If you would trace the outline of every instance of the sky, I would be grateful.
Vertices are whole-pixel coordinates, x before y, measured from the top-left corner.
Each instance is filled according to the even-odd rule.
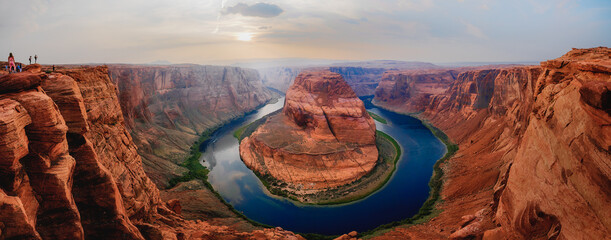
[[[504,62],[539,61],[559,57],[572,48],[584,48],[600,46],[611,47],[611,0],[375,0],[172,0],[108,0],[100,1],[78,0],[0,0],[0,54],[14,53],[18,61],[25,62],[30,55],[37,54],[41,63],[50,64],[89,63],[146,63],[158,61],[168,61],[174,63],[220,64],[247,59],[299,58],[312,59],[364,60],[380,59],[437,62]]]

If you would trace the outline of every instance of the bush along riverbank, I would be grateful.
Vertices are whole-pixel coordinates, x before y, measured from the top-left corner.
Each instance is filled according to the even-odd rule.
[[[396,168],[396,165],[401,155],[401,149],[398,143],[390,136],[380,131],[377,131],[376,138],[376,143],[379,153],[379,157],[375,167],[369,173],[357,180],[349,184],[342,186],[311,194],[295,194],[285,189],[287,184],[269,175],[260,173],[253,171],[269,192],[273,195],[288,198],[301,204],[326,205],[332,205],[343,204],[359,200],[365,198],[383,187],[390,179]],[[234,131],[233,136],[240,141],[249,136],[262,124],[266,121],[268,117],[279,113],[279,110],[253,122],[243,126]],[[381,117],[378,116],[381,120],[387,121]]]
[[[216,132],[224,126],[241,120],[245,116],[254,112],[258,109],[270,103],[272,99],[251,111],[235,117],[229,120],[208,129],[202,133],[197,141],[191,146],[189,154],[185,159],[185,161],[180,165],[187,168],[188,172],[178,177],[176,177],[170,180],[168,189],[172,188],[182,182],[187,182],[195,179],[199,180],[231,211],[237,216],[252,224],[253,226],[267,228],[274,228],[272,226],[255,221],[247,217],[242,213],[236,209],[221,196],[208,181],[208,176],[209,170],[198,161],[202,155],[202,149],[205,149],[211,138]]]
[[[375,120],[383,124],[387,124],[387,120],[380,116],[372,112],[368,111],[368,114]]]
[[[429,129],[446,147],[447,151],[445,155],[436,162],[433,167],[433,174],[429,182],[430,192],[429,197],[415,215],[409,218],[381,225],[374,229],[364,232],[359,233],[358,237],[366,239],[380,234],[389,231],[394,228],[400,226],[408,226],[423,223],[428,221],[439,214],[441,210],[437,209],[436,205],[441,201],[440,196],[443,184],[443,179],[444,173],[441,167],[441,165],[454,156],[459,148],[457,144],[453,143],[445,133],[428,122],[419,118],[417,114],[407,114],[398,112],[378,106],[376,106],[396,113],[413,117],[421,121],[423,125]]]

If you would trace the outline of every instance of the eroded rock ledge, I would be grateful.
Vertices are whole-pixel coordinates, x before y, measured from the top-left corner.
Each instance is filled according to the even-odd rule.
[[[65,69],[50,74],[42,72],[40,65],[28,65],[23,73],[4,74],[0,71],[0,151],[0,239],[211,239],[304,239],[299,236],[279,228],[254,230],[247,232],[237,231],[234,226],[217,226],[209,220],[187,221],[181,215],[181,209],[178,201],[161,202],[159,191],[143,170],[141,157],[137,153],[136,145],[127,131],[117,95],[117,89],[110,79],[106,67],[85,67]]]
[[[287,184],[286,190],[299,194],[311,193],[347,184],[359,179],[373,169],[378,159],[378,151],[375,140],[376,128],[373,120],[368,114],[362,102],[339,74],[326,71],[319,72],[302,72],[287,92],[284,109],[280,114],[272,116],[249,137],[244,138],[240,146],[240,155],[247,166],[262,175],[268,175]]]
[[[427,223],[406,228],[397,228],[377,238],[380,239],[508,239],[607,239],[611,232],[610,199],[611,120],[609,101],[611,85],[611,48],[601,47],[588,49],[574,49],[560,58],[543,62],[539,65],[463,71],[439,93],[430,92],[422,76],[412,75],[403,78],[398,74],[389,74],[377,90],[375,100],[378,105],[401,112],[420,112],[420,116],[444,131],[460,148],[455,157],[443,164],[445,183],[441,194],[443,201],[437,206],[444,211]]]

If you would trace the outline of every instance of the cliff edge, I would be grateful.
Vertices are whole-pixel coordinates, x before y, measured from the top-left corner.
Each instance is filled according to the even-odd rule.
[[[609,220],[611,163],[611,121],[609,100],[611,85],[611,48],[600,47],[589,49],[574,49],[558,59],[542,62],[540,66],[511,67],[462,71],[443,93],[430,94],[425,98],[414,98],[382,89],[376,91],[375,103],[386,108],[404,112],[419,112],[419,116],[444,131],[461,148],[454,157],[441,165],[444,171],[443,200],[437,207],[444,211],[428,222],[405,229],[397,228],[377,239],[406,238],[410,237],[434,239],[454,238],[459,239],[477,238],[490,239],[607,239],[611,231]],[[403,82],[394,81],[397,92],[409,93],[415,77]],[[393,80],[383,84],[393,86]],[[398,97],[405,101],[394,101]]]
[[[306,71],[300,74],[287,92],[284,108],[280,114],[272,116],[249,137],[243,139],[240,145],[240,155],[247,166],[262,175],[270,175],[274,178],[288,184],[287,191],[310,193],[351,183],[371,171],[377,162],[378,152],[375,141],[376,128],[373,120],[368,114],[362,102],[342,78],[339,74],[327,71],[315,72]]]
[[[0,76],[0,239],[209,239],[213,237],[247,239],[263,238],[272,239],[303,239],[298,235],[279,229],[259,229],[249,232],[241,232],[226,226],[218,226],[205,221],[187,221],[180,214],[180,204],[176,201],[162,202],[159,196],[159,191],[145,173],[136,146],[126,128],[117,93],[117,88],[108,76],[108,68],[102,67],[64,69],[59,73],[42,73],[40,65],[30,65],[21,73]]]

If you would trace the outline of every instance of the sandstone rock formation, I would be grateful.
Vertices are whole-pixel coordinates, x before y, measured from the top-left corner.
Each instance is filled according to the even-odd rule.
[[[413,70],[411,71],[388,71],[384,73],[378,86],[375,90],[375,96],[374,100],[394,105],[399,104],[410,105],[404,107],[409,107],[410,111],[417,112],[424,111],[424,107],[429,103],[431,97],[445,92],[456,79],[460,70]]]
[[[611,117],[608,112],[609,86],[611,82],[611,49],[602,47],[591,49],[575,49],[560,58],[541,63],[541,67],[529,66],[480,70],[461,72],[445,92],[428,96],[429,101],[418,101],[406,96],[406,102],[387,100],[393,98],[390,91],[377,91],[376,104],[396,110],[407,112],[423,111],[420,116],[446,132],[461,147],[456,156],[443,165],[445,180],[442,193],[443,202],[438,207],[444,210],[439,216],[424,224],[404,229],[397,229],[377,238],[384,239],[415,237],[431,239],[458,238],[511,239],[606,239],[611,231],[609,222],[610,188]]]
[[[285,103],[282,113],[271,117],[250,136],[244,139],[240,145],[240,155],[248,167],[263,175],[268,175],[289,185],[289,191],[310,190],[315,191],[340,186],[353,182],[372,170],[378,160],[378,152],[375,143],[375,124],[365,109],[363,104],[339,74],[327,71],[313,72],[307,71],[301,73],[287,92]]]
[[[252,110],[273,98],[274,93],[263,87],[257,72],[253,70],[229,67],[190,65],[156,66],[114,65],[109,67],[109,74],[112,80],[118,87],[119,100],[127,126],[138,148],[138,152],[143,158],[144,168],[153,181],[160,187],[166,187],[169,179],[180,175],[186,170],[180,166],[192,145],[204,131]]]
[[[384,68],[374,68],[352,67],[343,66],[341,67],[330,67],[329,70],[336,73],[340,74],[344,79],[351,87],[358,96],[367,96],[374,95],[374,92],[380,81],[382,74],[387,70]]]
[[[161,201],[156,187],[143,171],[141,159],[131,138],[127,131],[119,104],[116,86],[111,82],[106,67],[64,69],[59,73],[45,74],[34,68],[29,72],[0,76],[0,88],[5,90],[0,96],[0,239],[207,239],[211,237],[252,239],[263,236],[273,239],[303,239],[298,235],[279,229],[267,229],[250,232],[240,232],[230,228],[212,225],[206,222],[186,221],[178,213],[180,204],[175,201],[166,204]]]
[[[259,68],[258,70],[261,75],[264,85],[285,93],[291,85],[300,72],[305,70],[310,71],[317,71],[328,70],[342,75],[344,79],[358,96],[369,96],[374,95],[374,92],[380,81],[384,72],[388,70],[401,70],[403,71],[410,70],[436,69],[440,67],[430,63],[418,62],[409,62],[386,60],[381,60],[377,61],[340,63],[329,66],[320,65],[302,66],[289,66],[277,67]]]

